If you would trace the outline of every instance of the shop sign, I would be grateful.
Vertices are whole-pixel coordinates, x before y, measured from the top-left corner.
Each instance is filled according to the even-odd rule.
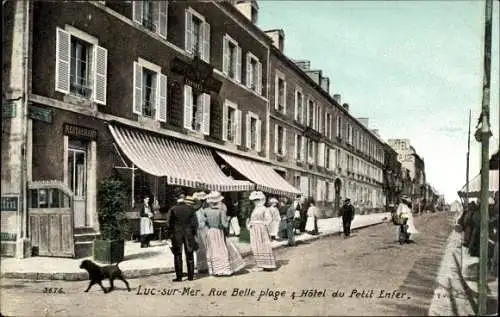
[[[98,134],[97,130],[85,127],[65,123],[63,126],[63,133],[66,135],[73,136],[85,139],[94,141],[97,140],[97,136]]]
[[[0,240],[3,241],[16,241],[17,235],[16,233],[1,232],[0,235]]]
[[[17,107],[15,103],[8,103],[2,105],[2,118],[15,118],[16,116],[16,111]]]
[[[19,207],[19,196],[17,195],[2,195],[1,198],[1,211],[18,211]]]
[[[197,56],[195,56],[192,63],[188,63],[178,58],[173,58],[171,71],[180,74],[184,76],[184,83],[200,91],[208,93],[214,92],[215,93],[219,93],[222,83],[213,77],[213,66],[207,63],[202,60]]]
[[[42,121],[48,123],[52,123],[52,110],[46,109],[39,107],[31,105],[30,105],[28,109],[28,117],[32,119]]]

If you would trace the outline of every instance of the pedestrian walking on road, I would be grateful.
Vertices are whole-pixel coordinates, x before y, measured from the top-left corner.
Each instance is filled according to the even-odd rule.
[[[177,204],[168,211],[166,220],[170,237],[172,244],[171,250],[174,255],[174,263],[176,278],[172,281],[177,282],[182,281],[183,272],[183,265],[182,256],[183,246],[186,257],[188,276],[188,280],[194,280],[194,252],[199,248],[195,237],[198,227],[198,221],[195,212],[192,207],[187,204],[182,193],[178,198]]]
[[[303,196],[301,197],[300,208],[300,232],[303,233],[306,231],[305,226],[306,228],[307,216],[307,212],[309,207],[309,203],[307,199]]]
[[[276,262],[272,250],[271,242],[269,234],[269,226],[272,221],[272,217],[270,211],[265,206],[266,196],[260,191],[255,191],[250,194],[249,199],[254,202],[254,208],[251,214],[249,223],[250,231],[250,242],[256,265],[258,269],[271,270],[276,268]]]
[[[344,199],[344,204],[341,208],[340,211],[342,219],[343,225],[344,238],[350,236],[351,230],[351,224],[354,217],[355,213],[354,207],[353,207],[349,198]]]
[[[145,196],[143,205],[140,214],[140,236],[141,248],[145,248],[150,246],[150,242],[151,238],[154,233],[153,221],[154,213],[153,213],[149,204],[150,199],[149,196]]]
[[[208,239],[207,244],[207,257],[209,274],[213,276],[229,276],[241,270],[245,267],[245,263],[235,245],[228,239],[224,235],[224,228],[227,228],[229,224],[222,201],[225,198],[218,192],[211,192],[206,198],[208,206],[204,211],[204,220],[208,229],[207,234]]]
[[[280,222],[281,221],[280,212],[278,208],[278,203],[279,203],[277,199],[273,197],[273,198],[269,199],[269,210],[271,214],[272,220],[270,226],[270,234],[271,240],[276,240],[278,234]]]
[[[198,273],[208,273],[207,250],[207,243],[208,238],[207,235],[208,229],[206,225],[204,213],[205,208],[207,207],[206,202],[206,198],[207,194],[204,192],[197,192],[193,194],[193,200],[200,202],[192,208],[195,210],[198,222],[198,228],[196,238],[198,245],[198,249],[196,252],[196,264]]]
[[[402,216],[402,215],[407,219],[406,223],[408,227],[407,231],[409,235],[415,235],[419,233],[414,224],[414,222],[411,205],[411,200],[407,195],[403,195],[400,199],[401,201],[397,208],[396,213],[398,218]],[[399,236],[400,229],[398,226],[398,238]]]
[[[309,199],[309,207],[307,213],[307,218],[306,225],[305,229],[309,234],[316,235],[318,234],[317,221],[319,214],[318,208],[315,206],[315,202],[311,196]]]
[[[296,210],[295,207],[288,198],[284,198],[286,199],[285,203],[286,209],[285,220],[286,218],[286,234],[288,241],[288,246],[295,246],[295,231],[294,224],[293,222]]]

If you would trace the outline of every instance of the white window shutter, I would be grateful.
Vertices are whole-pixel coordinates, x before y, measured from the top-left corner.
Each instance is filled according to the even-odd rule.
[[[298,118],[298,90],[295,90],[294,97],[294,118],[297,122]]]
[[[227,141],[228,133],[227,134],[228,124],[228,105],[225,103],[224,102],[223,109],[223,114],[222,134],[222,140]]]
[[[184,85],[184,128],[192,130],[192,119],[193,119],[192,115],[193,99],[192,91],[192,87],[188,85]]]
[[[282,151],[283,155],[286,155],[287,153],[287,129],[285,128],[283,128],[283,135],[282,142],[281,147],[282,145]]]
[[[251,58],[248,52],[246,55],[246,86],[251,89],[252,74],[251,59]],[[256,84],[255,82],[254,85]]]
[[[202,30],[203,28],[202,40],[203,49],[202,47],[203,54],[202,52],[202,58],[205,62],[210,63],[210,24],[209,24],[205,22],[201,25],[203,25]]]
[[[133,100],[133,113],[140,115],[142,115],[142,104],[143,100],[142,95],[142,77],[143,73],[142,71],[142,67],[139,63],[135,62],[134,63],[134,75],[133,79],[134,83]]]
[[[283,109],[284,109],[283,112],[285,115],[287,112],[287,83],[288,82],[284,81],[284,99],[283,104],[284,102]]]
[[[210,95],[206,93],[202,95],[203,105],[203,113],[202,132],[203,134],[208,135],[210,134],[210,112],[211,100]]]
[[[322,167],[324,166],[324,143],[319,143],[318,148],[318,165]]]
[[[250,149],[251,147],[251,118],[249,113],[247,113],[246,116],[245,129],[246,127],[246,147]]]
[[[192,13],[188,10],[186,10],[185,19],[185,50],[190,53],[193,53],[193,26]]]
[[[158,99],[158,103],[157,107],[158,111],[156,112],[157,116],[157,120],[162,122],[166,122],[167,112],[167,76],[163,74],[158,74],[159,76],[159,86],[157,90],[158,96],[157,101]]]
[[[259,118],[256,123],[256,150],[258,153],[261,152],[261,148],[262,138],[261,139],[262,133],[261,128],[262,122]]]
[[[329,117],[327,113],[325,111],[324,116],[324,135],[327,137],[329,137],[329,133],[327,132],[329,132],[328,117]]]
[[[133,1],[133,20],[140,24],[142,24],[143,20],[143,2],[141,1]]]
[[[242,111],[237,109],[236,112],[235,132],[236,134],[236,143],[237,145],[241,145],[242,135]]]
[[[330,170],[334,170],[336,165],[335,160],[335,149],[329,149],[330,153],[330,158],[329,156],[330,162]]]
[[[223,73],[227,75],[229,70],[229,58],[229,44],[228,39],[225,35],[223,38],[223,62],[222,69]]]
[[[310,103],[308,99],[307,104],[305,108],[306,108],[306,120],[307,126],[309,126],[310,118],[310,108],[311,104]]]
[[[154,26],[154,31],[157,33],[159,33],[159,24],[160,16],[159,18],[160,12],[160,1],[153,1],[152,4],[153,8],[152,13],[152,22]]]
[[[69,33],[57,27],[56,36],[56,51],[55,90],[69,95],[70,87],[70,70],[71,48],[71,38]]]
[[[275,124],[274,129],[274,151],[277,155],[278,153],[278,125]]]
[[[279,98],[279,78],[277,74],[275,76],[275,105],[275,110],[278,110]]]
[[[306,161],[306,149],[307,151],[306,147],[307,143],[306,144],[306,139],[303,135],[302,140],[302,147],[301,156],[300,160],[302,161]]]
[[[168,16],[168,1],[159,1],[159,19],[158,26],[159,24],[158,32],[161,37],[165,39],[167,38],[167,34]]]
[[[298,136],[300,135],[296,134],[295,133],[294,144],[294,156],[295,160],[299,160],[299,156],[301,156],[297,153],[298,147]]]
[[[262,82],[263,78],[262,73],[262,66],[261,62],[257,62],[257,70],[256,81],[257,79],[256,86],[256,92],[260,95],[262,95]]]
[[[94,101],[99,104],[106,105],[107,78],[107,50],[97,45],[94,52],[95,53],[94,60],[95,60],[94,67],[94,72],[95,76],[94,83]]]
[[[304,124],[305,115],[304,114],[304,110],[305,112],[307,107],[304,107],[304,95],[302,92],[301,97],[302,112],[301,117],[301,123]]]
[[[242,58],[242,51],[241,47],[237,46],[236,49],[236,58],[235,65],[236,63],[235,69],[235,73],[236,77],[235,80],[239,83],[241,83],[241,76]]]

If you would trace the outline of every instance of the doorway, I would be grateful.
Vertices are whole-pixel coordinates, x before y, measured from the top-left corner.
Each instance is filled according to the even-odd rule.
[[[87,177],[87,146],[86,142],[75,140],[70,140],[68,148],[68,187],[74,192],[74,227],[76,228],[89,227],[89,222],[87,218],[86,207]]]

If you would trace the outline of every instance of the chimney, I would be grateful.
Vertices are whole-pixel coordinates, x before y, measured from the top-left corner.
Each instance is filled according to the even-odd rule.
[[[320,84],[323,90],[329,94],[329,90],[330,82],[328,77],[323,77],[321,78],[321,82]]]
[[[322,71],[320,70],[308,70],[304,72],[316,83],[316,84],[321,85]]]
[[[258,12],[259,8],[256,0],[236,0],[235,3],[235,7],[248,19],[253,23],[256,24],[257,22],[258,16]]]
[[[349,110],[349,104],[345,103],[344,102],[343,106],[348,112]]]
[[[368,128],[369,118],[363,117],[357,119],[360,121],[366,128]]]
[[[301,70],[306,71],[310,70],[310,61],[308,60],[295,60],[293,61]]]
[[[341,95],[339,94],[335,94],[334,93],[333,98],[339,105],[341,105]]]
[[[273,30],[269,30],[264,32],[272,39],[273,43],[274,46],[278,48],[281,52],[284,52],[284,31],[281,29],[277,29]]]

